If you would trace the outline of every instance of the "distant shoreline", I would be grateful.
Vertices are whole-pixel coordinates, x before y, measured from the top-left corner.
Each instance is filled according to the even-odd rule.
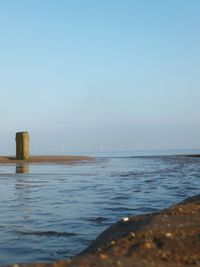
[[[75,162],[86,161],[96,160],[96,157],[88,156],[74,156],[70,155],[66,156],[52,155],[34,155],[36,156],[32,156],[27,160],[18,160],[13,156],[0,156],[0,164],[8,164],[27,163],[54,163],[71,164]],[[200,154],[180,154],[176,155],[171,155],[180,157],[184,156],[185,157],[191,157],[200,158]]]
[[[185,155],[188,157],[200,157],[200,154],[192,154],[190,155]]]
[[[32,156],[27,160],[18,160],[13,156],[0,156],[0,164],[7,164],[26,163],[56,163],[71,164],[75,162],[84,161],[90,161],[95,159],[95,157],[83,156],[66,156],[44,155],[40,155],[38,156]]]

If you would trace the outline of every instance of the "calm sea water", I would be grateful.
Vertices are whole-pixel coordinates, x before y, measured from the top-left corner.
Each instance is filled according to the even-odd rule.
[[[34,164],[21,166],[9,165],[0,165],[0,264],[40,262],[50,262],[58,259],[70,257],[80,252],[85,248],[106,228],[114,222],[124,216],[151,212],[159,210],[193,195],[200,193],[200,158],[190,158],[182,156],[155,156],[131,157],[127,154],[126,157],[102,157],[90,162],[71,165],[53,164]]]

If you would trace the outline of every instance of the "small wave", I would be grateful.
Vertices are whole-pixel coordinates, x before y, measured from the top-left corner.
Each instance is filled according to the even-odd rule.
[[[141,175],[144,173],[142,172],[134,171],[130,171],[128,172],[124,172],[111,174],[110,176],[113,177],[127,177]]]
[[[115,201],[122,200],[126,200],[130,198],[130,196],[128,195],[122,195],[120,196],[116,196],[111,198],[112,202],[114,200]]]
[[[104,217],[103,217],[99,216],[101,217],[91,218],[87,219],[87,221],[99,223],[103,222],[109,219]]]
[[[115,211],[119,212],[128,211],[134,211],[134,208],[124,207],[119,207],[121,206],[117,207],[114,207],[116,208],[110,207],[105,208],[105,210],[113,212],[117,212]]]
[[[40,236],[55,237],[53,236],[58,237],[71,237],[76,236],[79,234],[69,232],[65,232],[49,231],[18,231],[17,233],[21,235],[31,235]]]

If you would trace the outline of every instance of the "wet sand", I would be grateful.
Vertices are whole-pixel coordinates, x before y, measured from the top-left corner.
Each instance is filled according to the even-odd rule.
[[[192,154],[190,155],[185,155],[188,157],[195,157],[199,158],[200,156],[200,154]]]
[[[52,156],[41,155],[39,156],[32,156],[27,160],[18,160],[14,157],[4,156],[0,156],[0,164],[7,164],[24,163],[57,163],[70,164],[79,161],[88,161],[96,159],[94,157],[82,156]]]
[[[55,267],[131,267],[189,267],[200,266],[200,194],[162,211],[150,214],[135,216],[124,218],[114,224],[105,231],[84,251],[76,257],[69,259],[63,260],[50,264],[31,264],[13,265],[13,267],[19,266],[40,267],[48,266]]]
[[[73,156],[69,155],[67,156],[49,155],[39,155],[35,156],[31,156],[28,160],[18,160],[13,156],[0,156],[0,164],[25,163],[63,163],[68,164],[79,161],[88,161],[96,159],[94,158],[96,157],[82,156]],[[200,157],[200,154],[193,154],[189,155],[185,155],[183,156],[190,157]],[[183,155],[178,155],[181,156]]]

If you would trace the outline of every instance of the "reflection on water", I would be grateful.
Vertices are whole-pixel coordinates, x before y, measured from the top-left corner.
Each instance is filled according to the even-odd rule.
[[[16,164],[16,173],[25,173],[25,174],[29,173],[29,164],[23,163],[21,164]]]
[[[185,198],[199,193],[200,183],[200,158],[193,158],[168,156],[166,157],[120,158],[105,158],[83,164],[79,163],[71,165],[57,164],[36,164],[0,165],[0,265],[5,265],[17,263],[40,262],[51,262],[58,259],[70,257],[80,252],[90,244],[98,234],[112,223],[121,218],[129,215],[155,211],[164,208]]]

